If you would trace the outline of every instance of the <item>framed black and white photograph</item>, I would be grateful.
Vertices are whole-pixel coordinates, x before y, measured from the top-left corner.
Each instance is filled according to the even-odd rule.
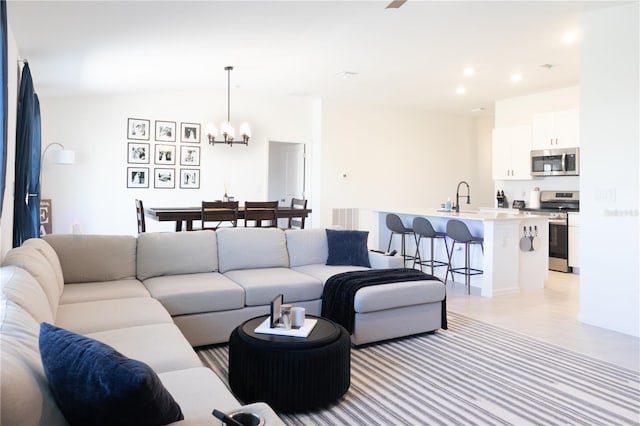
[[[127,167],[127,188],[149,188],[149,167]]]
[[[150,143],[140,143],[130,142],[127,144],[128,156],[128,163],[149,164],[150,160]]]
[[[150,140],[150,120],[143,119],[129,118],[127,128],[127,135],[128,139],[139,140]]]
[[[180,165],[191,166],[200,166],[200,147],[194,146],[184,145],[180,145]]]
[[[180,188],[189,189],[200,189],[200,169],[180,169]]]
[[[175,188],[175,168],[154,168],[154,188]]]
[[[176,142],[176,122],[166,121],[161,121],[155,120],[155,141]]]
[[[176,149],[175,145],[155,144],[155,152],[154,163],[160,165],[175,165],[175,155]]]
[[[181,122],[181,137],[180,141],[184,143],[200,143],[200,124],[194,123],[189,123]]]

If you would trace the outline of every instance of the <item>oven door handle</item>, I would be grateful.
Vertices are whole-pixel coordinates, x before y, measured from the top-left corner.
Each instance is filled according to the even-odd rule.
[[[549,222],[549,224],[557,225],[568,226],[566,219],[550,219]]]

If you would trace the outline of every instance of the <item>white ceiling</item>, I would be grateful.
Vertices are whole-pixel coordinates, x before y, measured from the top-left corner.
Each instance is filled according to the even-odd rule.
[[[495,100],[579,84],[579,41],[572,45],[562,44],[561,37],[566,30],[578,31],[582,11],[616,5],[612,2],[544,1],[521,2],[451,1],[430,1],[410,0],[399,9],[386,9],[387,1],[70,1],[16,1],[8,0],[9,22],[22,56],[29,61],[38,93],[42,96],[190,88],[226,89],[227,77],[224,66],[235,65],[231,78],[233,90],[270,95],[314,96],[426,108],[438,111],[467,114],[474,108],[482,107],[491,112]],[[463,77],[462,70],[472,65],[478,74],[470,78]],[[516,71],[524,76],[517,85],[508,79]],[[462,84],[468,89],[464,96],[455,95],[455,88]],[[337,76],[342,70],[359,73],[348,79]],[[554,68],[544,69],[541,64],[552,64]]]

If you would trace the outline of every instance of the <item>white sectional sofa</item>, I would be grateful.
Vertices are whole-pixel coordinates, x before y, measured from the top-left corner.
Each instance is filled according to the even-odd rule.
[[[51,393],[39,354],[38,337],[40,323],[46,322],[107,344],[126,356],[148,364],[181,408],[185,419],[175,424],[219,424],[210,414],[213,408],[228,412],[241,406],[216,375],[203,366],[192,347],[227,342],[232,330],[246,319],[268,313],[270,300],[282,292],[285,302],[306,308],[309,314],[320,315],[323,285],[330,276],[340,272],[369,269],[361,266],[326,266],[328,247],[325,229],[291,230],[248,228],[226,228],[215,231],[171,233],[144,233],[138,236],[72,235],[52,235],[26,241],[23,247],[10,250],[3,259],[0,301],[2,310],[0,326],[2,331],[1,424],[65,424],[65,420]],[[439,281],[419,281],[361,289],[356,295],[356,328],[351,341],[357,344],[439,329],[441,325],[441,303],[445,296],[444,287]],[[373,268],[401,267],[401,258],[370,252],[369,259]],[[270,424],[283,424],[266,404],[256,403],[247,407],[265,416]]]

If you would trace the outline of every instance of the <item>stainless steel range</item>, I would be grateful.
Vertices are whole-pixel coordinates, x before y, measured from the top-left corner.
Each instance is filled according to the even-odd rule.
[[[549,217],[549,269],[564,272],[572,272],[572,268],[568,266],[568,256],[569,252],[568,239],[568,212],[575,212],[579,211],[579,191],[542,191],[540,195],[540,208],[533,209],[529,208],[522,209],[533,214],[546,215]]]

